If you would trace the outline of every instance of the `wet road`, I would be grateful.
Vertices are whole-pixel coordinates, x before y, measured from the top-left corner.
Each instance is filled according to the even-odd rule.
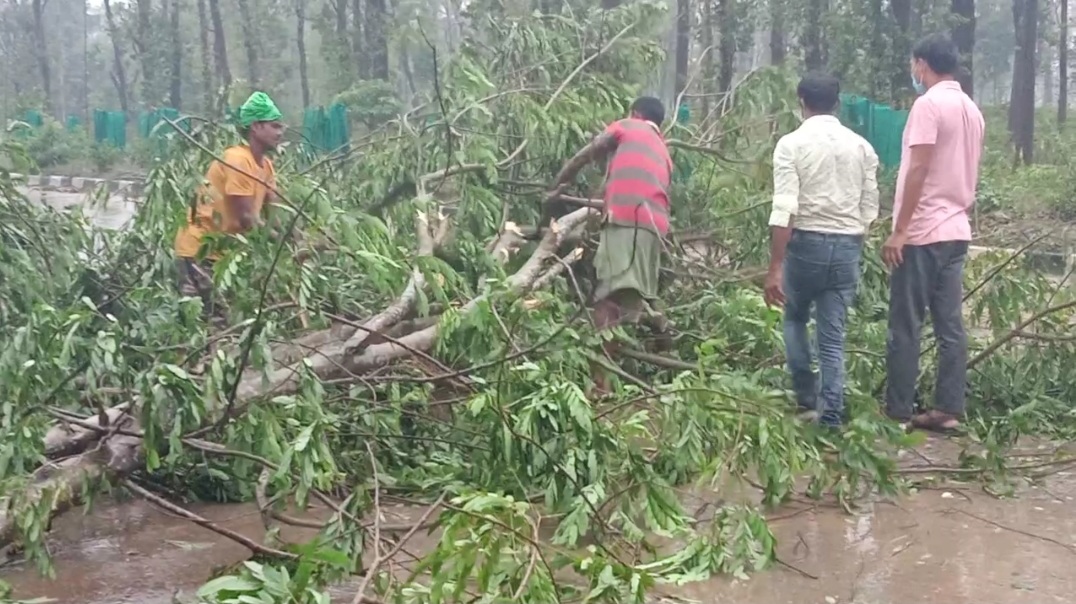
[[[122,228],[133,216],[137,208],[137,200],[130,200],[122,195],[113,194],[107,197],[98,199],[92,193],[80,192],[74,189],[54,190],[44,190],[40,188],[30,188],[20,187],[20,191],[32,201],[39,203],[45,203],[56,209],[67,209],[81,205],[84,213],[93,225],[102,228],[117,230]]]
[[[1076,474],[1058,473],[1041,486],[1025,488],[1015,500],[996,499],[970,483],[919,491],[898,501],[873,503],[854,516],[833,508],[792,504],[772,514],[782,564],[741,581],[724,577],[679,587],[661,586],[655,595],[702,603],[733,602],[740,604],[899,604],[944,602],[948,604],[1042,604],[1073,601],[1076,584],[1071,569],[1076,559],[1076,514],[1071,513],[1076,492]],[[59,580],[46,580],[27,567],[8,567],[0,575],[15,586],[18,598],[48,597],[64,602],[92,604],[168,604],[178,589],[190,594],[218,567],[236,563],[249,555],[245,548],[186,521],[158,511],[141,501],[109,504],[87,515],[71,513],[55,521],[51,544]],[[260,541],[264,533],[253,505],[205,505],[194,510]],[[407,549],[418,553],[432,546],[433,538],[419,534]],[[351,591],[345,586],[334,590],[334,601],[350,601]],[[396,510],[408,517],[418,517],[419,510]],[[293,531],[287,539],[305,536]]]

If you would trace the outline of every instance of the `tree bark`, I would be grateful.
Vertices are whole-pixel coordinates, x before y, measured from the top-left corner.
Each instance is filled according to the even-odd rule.
[[[249,0],[236,0],[241,20],[241,28],[247,62],[247,75],[250,85],[255,89],[260,89],[260,75],[258,61],[258,41],[253,16],[250,10]]]
[[[367,29],[364,17],[364,13],[363,0],[352,0],[352,54],[357,76],[360,81],[369,79],[370,75],[370,66],[367,54],[367,46],[365,38]]]
[[[123,57],[118,29],[111,5],[110,0],[104,0],[103,4],[105,12],[107,30],[112,43],[114,64],[113,68],[112,79],[117,91],[121,108],[125,115],[129,113],[129,93],[127,76],[123,61]]]
[[[1014,57],[1012,75],[1011,100],[1009,110],[1009,127],[1013,143],[1016,163],[1033,163],[1034,136],[1035,87],[1037,71],[1036,58],[1038,13],[1038,0],[1013,0],[1012,8],[1016,46]]]
[[[219,5],[219,0],[208,0],[208,4],[214,36],[214,52],[218,81],[223,89],[218,101],[223,104],[219,107],[222,113],[227,109],[228,93],[233,82],[227,54],[226,37]]]
[[[787,55],[787,42],[785,34],[785,3],[781,0],[770,0],[770,36],[769,40],[770,54],[770,63],[773,65],[781,65],[785,62]]]
[[[365,38],[367,51],[369,55],[370,67],[369,75],[371,79],[389,80],[389,63],[387,29],[388,21],[387,9],[385,0],[366,0],[365,11],[367,32]]]
[[[699,88],[702,95],[702,110],[701,115],[703,120],[710,115],[711,105],[711,94],[715,91],[716,76],[717,70],[715,57],[717,50],[715,43],[715,31],[717,27],[715,20],[716,9],[715,4],[718,0],[702,0],[702,18],[700,38],[700,43],[704,54],[701,58],[701,80]]]
[[[303,108],[311,106],[311,100],[308,71],[306,46],[305,41],[306,17],[305,5],[307,0],[295,0],[295,9],[297,25],[297,40],[300,82],[302,95]]]
[[[894,95],[909,89],[910,85],[910,72],[909,68],[911,48],[911,28],[912,4],[911,0],[891,0],[890,4],[896,27],[894,38],[893,60],[894,60],[891,82]]]
[[[965,92],[970,96],[974,96],[974,55],[976,20],[976,13],[975,0],[951,0],[951,12],[959,18],[952,28],[951,36],[961,54],[961,62],[968,72],[964,84]]]
[[[44,11],[46,0],[33,0],[31,5],[32,9],[35,46],[35,51],[44,99],[44,112],[49,113],[53,112],[52,89],[51,76],[44,21]]]
[[[154,84],[157,77],[154,58],[156,45],[153,44],[151,15],[152,11],[152,0],[137,0],[136,6],[137,28],[134,40],[141,68],[141,80],[142,96],[141,101],[144,105],[156,103],[156,90]]]
[[[718,0],[716,16],[719,30],[719,64],[718,85],[719,91],[723,93],[731,90],[733,78],[735,73],[735,56],[736,46],[735,39],[736,23],[734,12],[733,0]]]
[[[182,79],[182,62],[183,50],[180,26],[180,0],[170,0],[169,10],[171,41],[171,59],[169,103],[172,108],[179,109],[181,105]]]
[[[1058,59],[1058,81],[1059,85],[1058,96],[1058,125],[1064,124],[1067,118],[1068,72],[1069,33],[1068,18],[1068,0],[1060,0],[1060,11]]]
[[[677,0],[676,42],[675,57],[675,83],[674,94],[678,98],[686,87],[688,78],[688,69],[690,53],[691,25],[691,0]]]
[[[197,0],[197,7],[199,27],[199,37],[203,91],[203,111],[207,113],[212,112],[214,93],[214,85],[209,40],[210,23],[207,15],[206,0]]]
[[[825,0],[808,0],[806,20],[803,41],[805,52],[805,64],[807,69],[811,71],[824,69],[826,62],[826,56],[824,40],[824,16],[827,9]]]

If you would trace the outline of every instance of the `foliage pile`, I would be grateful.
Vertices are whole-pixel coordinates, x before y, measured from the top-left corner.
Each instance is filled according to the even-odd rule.
[[[164,485],[193,497],[260,501],[268,530],[297,520],[282,510],[317,500],[332,512],[316,541],[302,546],[248,543],[258,558],[203,588],[206,602],[326,602],[325,585],[353,574],[365,577],[355,601],[641,601],[654,586],[761,568],[776,558],[761,506],[796,497],[797,481],[807,476],[810,497],[834,495],[847,506],[872,489],[891,495],[900,487],[885,445],[898,439],[894,426],[878,419],[873,394],[883,375],[885,280],[875,253],[868,250],[862,290],[850,320],[850,424],[839,439],[788,419],[778,311],[766,308],[750,280],[765,256],[768,165],[774,135],[793,127],[790,78],[781,71],[759,71],[740,85],[717,119],[669,132],[679,171],[691,174],[674,191],[674,234],[665,309],[679,330],[673,357],[645,353],[637,340],[628,360],[602,358],[584,307],[594,211],[584,206],[542,225],[543,187],[563,161],[608,121],[618,118],[661,53],[645,24],[656,22],[657,7],[638,3],[595,18],[527,17],[476,24],[482,34],[444,68],[431,101],[353,145],[352,157],[301,167],[285,151],[278,168],[286,221],[329,244],[306,263],[263,233],[215,243],[226,250],[213,276],[231,306],[232,329],[209,335],[199,318],[200,301],[176,296],[170,246],[191,192],[215,151],[234,141],[234,134],[208,127],[197,131],[150,174],[145,200],[130,231],[90,232],[81,217],[55,214],[27,203],[6,179],[0,179],[0,338],[0,443],[0,545],[20,544],[26,556],[48,569],[44,537],[51,518],[110,483],[163,503],[151,490]],[[976,357],[973,384],[983,433],[1000,449],[1022,431],[1057,422],[1074,389],[1061,370],[1072,363],[1072,339],[1024,338],[1040,323],[1059,330],[1073,305],[1063,293],[999,258],[978,258],[970,270],[973,315],[1003,344]],[[382,527],[378,508],[391,500],[429,507],[441,539],[407,575],[389,581],[384,564],[420,526]],[[676,494],[693,483],[720,493],[747,484],[758,496],[726,505],[700,521]],[[603,363],[619,377],[615,397],[594,403],[583,396],[592,362]],[[1041,322],[1012,329],[1033,307],[1061,306]],[[590,198],[601,175],[594,169],[576,195]],[[669,555],[654,538],[685,544]]]

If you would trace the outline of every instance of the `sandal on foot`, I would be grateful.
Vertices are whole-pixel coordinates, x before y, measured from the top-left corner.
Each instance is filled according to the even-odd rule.
[[[938,411],[933,410],[913,417],[910,423],[910,427],[920,430],[932,432],[944,435],[951,435],[963,433],[963,427],[960,421],[957,417]]]

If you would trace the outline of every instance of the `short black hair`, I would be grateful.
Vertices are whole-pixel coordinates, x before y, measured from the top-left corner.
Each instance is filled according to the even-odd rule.
[[[630,109],[633,114],[637,114],[644,119],[650,121],[659,126],[664,122],[665,116],[665,110],[662,101],[655,97],[644,96],[636,99],[632,104]]]
[[[935,33],[920,39],[912,48],[912,58],[925,61],[932,71],[939,75],[952,76],[957,72],[960,60],[960,54],[956,45],[948,35],[941,33]]]
[[[840,86],[838,78],[830,74],[817,72],[813,72],[805,75],[800,81],[797,87],[797,94],[807,109],[813,112],[826,113],[834,111],[839,102]]]

